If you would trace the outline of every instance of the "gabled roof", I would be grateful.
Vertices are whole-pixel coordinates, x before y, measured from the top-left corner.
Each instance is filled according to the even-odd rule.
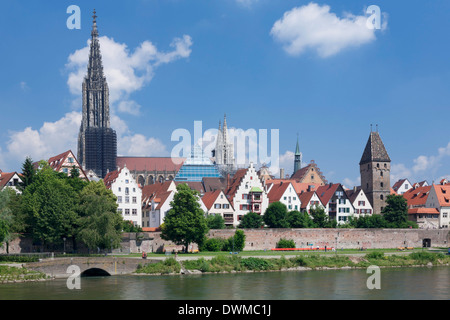
[[[105,179],[104,177],[103,181],[107,189],[110,189],[112,185],[115,181],[119,175],[122,169],[118,169],[110,172],[106,174]]]
[[[3,172],[0,171],[0,190],[3,189],[14,176],[15,175],[17,174],[19,177],[20,179],[20,175],[16,172],[7,173]]]
[[[418,208],[412,208],[408,209],[408,214],[439,214],[439,210],[436,208],[427,208],[422,207]]]
[[[357,187],[353,189],[349,189],[345,190],[346,193],[351,203],[354,203],[356,199],[362,190],[360,186]]]
[[[425,207],[426,202],[430,191],[432,187],[430,186],[425,186],[427,187],[422,187],[412,188],[405,192],[402,196],[406,199],[408,206],[409,207],[414,207],[421,206]]]
[[[304,192],[316,190],[320,185],[321,184],[313,183],[303,183],[293,179],[272,179],[270,180],[266,180],[266,185],[268,188],[269,192],[270,192],[269,188],[273,185],[283,183],[291,183],[295,190],[297,194]]]
[[[202,200],[208,211],[209,210],[210,210],[213,205],[218,197],[222,192],[221,190],[214,190],[216,191],[207,192],[203,195]]]
[[[315,162],[316,161],[311,161],[308,165],[304,167],[293,173],[293,174],[290,179],[292,180],[296,180],[300,182],[303,180],[310,170],[315,169],[315,171],[319,176],[322,180],[324,184],[327,184],[328,182],[323,174],[320,169]]]
[[[409,181],[406,179],[401,179],[397,181],[392,187],[394,191],[398,191],[398,189],[402,186],[404,182]],[[410,182],[409,185],[411,186]]]
[[[360,161],[360,165],[365,164],[371,162],[391,162],[390,158],[378,132],[371,132],[365,148],[362,157]]]
[[[439,203],[440,207],[449,207],[450,205],[450,184],[445,184],[435,185],[433,184],[432,186],[435,190]]]
[[[217,190],[222,190],[225,192],[227,188],[227,179],[222,177],[203,177],[202,182],[205,192],[209,192]]]
[[[312,198],[316,192],[314,191],[310,191],[308,192],[304,192],[299,195],[299,198],[301,202],[301,209],[305,209],[310,202]],[[320,202],[320,197],[319,200]]]
[[[247,172],[247,169],[239,169],[234,175],[232,179],[229,187],[227,191],[226,190],[226,194],[231,204],[232,202],[233,204],[233,200],[235,193],[236,193],[243,178]]]
[[[270,203],[280,201],[283,195],[291,184],[289,183],[281,183],[279,184],[273,184],[268,194],[269,202]]]
[[[69,167],[75,166],[79,171],[80,169],[80,178],[87,179],[87,176],[85,172],[75,156],[71,150],[62,153],[58,155],[52,157],[47,160],[49,161],[47,161],[49,165],[54,171],[59,172],[61,171],[63,165],[69,156],[70,156],[74,159],[74,163]],[[39,162],[34,162],[36,163],[33,163],[34,168],[38,168],[39,164]]]
[[[187,184],[192,190],[196,190],[197,191],[201,194],[205,193],[205,191],[202,182],[194,181],[174,181],[175,185],[183,184]]]
[[[331,199],[337,190],[340,186],[340,184],[339,183],[335,184],[329,183],[331,184],[323,185],[325,186],[320,186],[316,191],[316,192],[320,199],[323,204],[326,205]]]

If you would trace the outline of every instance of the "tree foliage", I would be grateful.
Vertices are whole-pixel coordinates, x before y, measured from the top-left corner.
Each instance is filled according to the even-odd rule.
[[[170,203],[171,208],[167,213],[164,220],[164,224],[161,228],[162,233],[161,236],[163,239],[172,241],[177,244],[185,246],[185,250],[188,250],[190,244],[195,243],[200,244],[204,239],[205,234],[209,231],[204,213],[200,206],[199,199],[199,195],[197,191],[193,190],[186,184],[179,184],[177,187],[177,191],[174,196],[174,200]]]
[[[261,228],[264,224],[262,216],[257,213],[253,212],[249,212],[243,216],[240,222],[239,227],[240,228]]]
[[[207,216],[207,224],[209,229],[225,229],[225,221],[223,217],[219,214],[211,214]]]
[[[288,211],[286,206],[282,203],[277,201],[270,204],[264,214],[263,219],[266,225],[270,228],[289,228],[288,217]]]
[[[313,221],[309,214],[306,212],[292,211],[288,213],[287,220],[291,228],[311,228],[313,225]]]

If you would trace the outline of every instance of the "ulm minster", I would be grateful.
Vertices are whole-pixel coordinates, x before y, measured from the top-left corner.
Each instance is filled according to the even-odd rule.
[[[415,223],[419,229],[433,230],[448,229],[450,222],[450,186],[445,179],[431,185],[426,181],[410,181],[406,178],[391,182],[391,160],[388,152],[389,144],[385,145],[378,130],[371,129],[366,145],[361,147],[362,155],[359,162],[360,186],[348,186],[338,182],[328,182],[317,162],[304,163],[299,141],[297,137],[293,162],[294,172],[286,174],[283,168],[276,172],[271,172],[265,164],[237,164],[235,154],[235,142],[230,138],[229,122],[234,116],[229,114],[220,120],[214,148],[211,154],[206,154],[201,146],[193,145],[189,156],[185,158],[118,156],[117,137],[116,131],[111,127],[108,80],[104,74],[96,12],[94,11],[87,71],[82,84],[82,119],[79,132],[77,153],[67,150],[44,161],[51,169],[69,176],[76,174],[84,181],[103,181],[105,187],[113,193],[116,198],[117,210],[126,221],[130,221],[136,227],[148,232],[159,232],[181,185],[185,185],[198,193],[197,203],[205,215],[217,215],[223,218],[225,226],[229,228],[238,228],[249,212],[263,217],[273,204],[282,204],[288,212],[309,213],[320,208],[335,228],[344,226],[355,219],[384,214],[389,205],[388,200],[391,195],[401,197],[407,205],[407,220]],[[10,188],[22,192],[18,186],[23,182],[24,172],[0,172],[0,188]],[[38,171],[43,162],[35,162],[34,166]]]

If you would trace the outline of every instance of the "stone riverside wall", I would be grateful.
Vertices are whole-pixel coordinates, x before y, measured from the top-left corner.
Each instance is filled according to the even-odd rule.
[[[309,245],[342,249],[355,249],[364,248],[369,249],[378,248],[383,249],[403,247],[413,247],[418,248],[422,247],[424,239],[428,239],[431,247],[448,247],[450,239],[450,230],[444,229],[435,230],[413,229],[242,229],[246,236],[246,245],[244,250],[269,250],[276,247],[276,243],[282,238],[292,240],[296,243],[297,248],[305,248]],[[160,252],[165,248],[170,251],[174,250],[181,250],[182,246],[175,246],[169,241],[162,240],[160,232],[145,232],[141,233],[123,233],[121,247],[112,251],[116,253],[127,253]],[[18,253],[35,252],[28,238],[20,238],[12,242],[9,246],[9,253]],[[210,230],[208,237],[228,238],[234,235],[235,229]],[[6,253],[5,244],[0,249],[0,253]],[[71,252],[68,245],[65,252]],[[195,244],[190,249],[197,249]],[[54,251],[42,249],[41,251]]]
[[[357,249],[362,248],[370,249],[376,248],[383,249],[403,247],[422,247],[423,239],[430,239],[431,246],[440,247],[447,247],[450,240],[450,230],[441,229],[437,230],[405,229],[243,229],[246,236],[246,245],[244,250],[269,250],[276,247],[277,242],[282,238],[294,240],[297,248],[305,248],[309,245],[324,247],[323,246],[348,249]],[[234,235],[235,230],[231,229],[226,229],[222,230],[211,230],[207,237],[227,238]],[[152,251],[160,250],[166,244],[171,244],[161,239],[160,233],[153,233]]]

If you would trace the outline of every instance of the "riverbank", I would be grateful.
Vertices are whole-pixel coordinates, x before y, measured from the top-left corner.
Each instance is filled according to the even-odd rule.
[[[40,272],[32,271],[25,268],[18,264],[4,264],[0,266],[0,284],[11,283],[17,283],[33,281],[44,281],[50,279],[46,275]]]
[[[225,273],[275,271],[306,270],[342,269],[349,268],[366,268],[370,266],[387,267],[406,267],[429,266],[450,266],[450,256],[441,253],[423,252],[414,252],[407,254],[394,254],[386,255],[382,252],[375,251],[362,256],[326,255],[309,254],[286,258],[284,255],[278,258],[246,257],[235,255],[228,256],[222,255],[215,256],[209,259],[202,257],[197,259],[181,260],[170,257],[157,263],[144,266],[139,266],[134,274],[144,275],[181,274]]]

